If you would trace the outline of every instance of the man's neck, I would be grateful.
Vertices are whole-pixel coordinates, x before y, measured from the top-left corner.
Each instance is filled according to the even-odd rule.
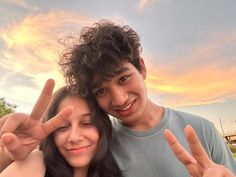
[[[132,126],[128,125],[123,125],[135,131],[142,132],[147,131],[156,126],[160,123],[163,117],[164,113],[164,107],[159,106],[154,103],[150,100],[148,100],[146,108],[142,116],[136,123],[132,124]]]

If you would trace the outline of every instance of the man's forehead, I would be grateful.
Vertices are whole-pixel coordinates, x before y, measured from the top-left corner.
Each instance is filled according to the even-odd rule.
[[[101,85],[102,83],[107,82],[111,80],[115,77],[116,77],[125,72],[129,70],[129,67],[127,66],[120,66],[120,67],[116,69],[116,70],[111,73],[110,72],[110,77],[108,74],[107,76],[105,75],[95,74],[95,76],[92,82],[92,89]]]

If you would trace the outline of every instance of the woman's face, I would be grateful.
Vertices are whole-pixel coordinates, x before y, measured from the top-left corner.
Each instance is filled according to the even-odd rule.
[[[97,128],[93,124],[91,120],[91,113],[88,105],[83,98],[73,97],[66,97],[61,103],[58,111],[60,111],[67,106],[71,105],[75,106],[73,112],[68,119],[68,121],[61,125],[62,126],[55,131],[54,137],[55,143],[59,151],[64,158],[70,165],[76,169],[83,169],[83,168],[87,169],[90,163],[95,156],[98,145],[99,138],[99,134]]]

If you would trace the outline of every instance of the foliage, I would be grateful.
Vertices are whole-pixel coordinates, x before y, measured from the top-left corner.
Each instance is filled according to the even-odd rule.
[[[5,99],[4,97],[0,97],[0,118],[6,115],[7,114],[14,112],[15,112],[15,108],[17,108],[17,106],[13,104],[8,103]]]
[[[234,144],[228,144],[228,146],[233,153],[236,153],[236,145]]]
[[[228,142],[228,146],[232,152],[235,159],[236,159],[236,145],[234,144],[229,144]]]

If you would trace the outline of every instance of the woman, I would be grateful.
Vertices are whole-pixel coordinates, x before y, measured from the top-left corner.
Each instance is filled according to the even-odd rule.
[[[97,106],[95,101],[91,98],[87,97],[76,96],[71,93],[64,87],[55,93],[52,101],[47,112],[45,121],[46,121],[53,117],[64,108],[70,105],[74,106],[73,112],[69,117],[56,131],[51,134],[41,143],[40,148],[42,152],[38,151],[34,151],[25,161],[17,161],[13,163],[1,173],[1,177],[21,176],[28,177],[26,176],[33,177],[81,177],[121,177],[122,175],[109,149],[110,141],[112,137],[112,126],[109,117]]]

